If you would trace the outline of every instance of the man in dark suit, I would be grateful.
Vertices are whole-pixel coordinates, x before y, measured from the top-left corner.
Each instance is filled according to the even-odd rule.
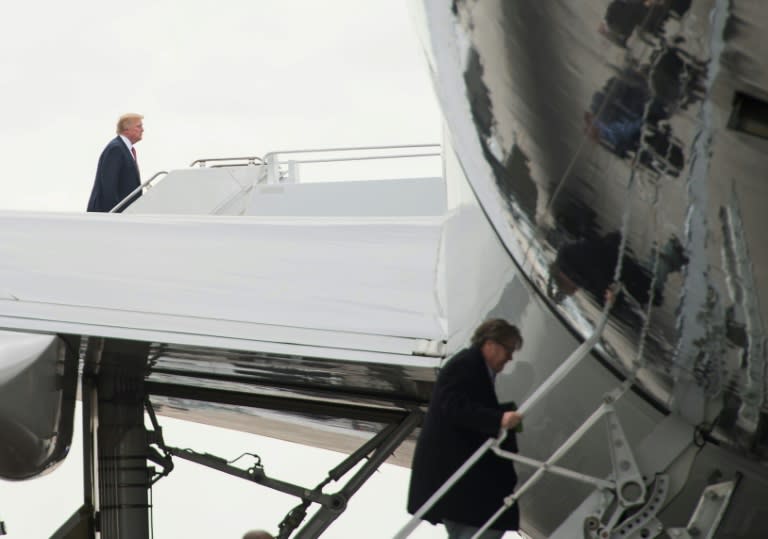
[[[129,113],[121,116],[117,124],[117,136],[108,143],[100,156],[94,183],[88,204],[87,211],[92,212],[108,212],[140,185],[140,177],[134,145],[142,139],[143,131],[143,116],[135,113]],[[122,206],[121,211],[141,195],[137,193],[132,199]]]
[[[407,510],[413,515],[473,453],[490,437],[496,437],[502,429],[514,429],[523,418],[515,411],[504,411],[497,398],[494,386],[494,377],[521,347],[523,341],[518,329],[503,319],[490,319],[475,330],[470,346],[454,355],[440,371],[414,454]],[[513,463],[488,452],[422,517],[434,524],[442,522],[446,527],[450,539],[469,539],[502,506],[504,497],[513,492],[517,479]],[[518,508],[514,504],[482,535],[482,539],[498,539],[508,530],[517,530],[519,526]],[[508,451],[518,451],[514,432],[510,431],[502,447]]]

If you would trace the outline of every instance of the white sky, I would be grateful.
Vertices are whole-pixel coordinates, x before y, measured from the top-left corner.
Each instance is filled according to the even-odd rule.
[[[100,151],[113,136],[116,118],[125,111],[144,113],[145,139],[136,146],[144,179],[157,171],[185,167],[196,158],[264,154],[269,151],[298,148],[439,142],[441,122],[423,55],[405,0],[271,0],[137,0],[120,4],[82,0],[15,3],[0,19],[0,92],[2,99],[0,209],[68,211],[84,211]],[[262,527],[274,532],[283,516],[298,500],[177,459],[175,471],[154,488],[155,538],[238,538],[249,528]],[[167,442],[233,458],[246,450],[261,454],[270,476],[312,486],[343,458],[340,454],[162,418]],[[0,518],[6,522],[11,539],[47,537],[81,504],[80,446],[78,440],[64,466],[40,479],[22,483],[0,482]],[[348,510],[324,537],[389,537],[406,522],[405,499],[409,470],[386,465],[353,500]],[[443,531],[424,523],[412,537],[443,537]]]
[[[441,122],[423,54],[405,0],[335,0],[328,2],[305,0],[187,0],[139,0],[120,5],[84,0],[18,3],[0,19],[0,91],[3,98],[3,123],[0,129],[0,154],[3,160],[1,209],[82,211],[88,200],[99,153],[113,136],[116,118],[125,111],[144,113],[145,139],[136,146],[144,179],[158,171],[184,167],[199,157],[262,155],[269,151],[303,148],[439,142]]]

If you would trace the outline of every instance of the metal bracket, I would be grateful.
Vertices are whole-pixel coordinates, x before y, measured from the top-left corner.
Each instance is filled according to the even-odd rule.
[[[717,530],[737,484],[738,479],[711,485],[704,490],[697,506],[686,528],[670,528],[667,532],[672,539],[712,539]]]
[[[153,469],[154,475],[151,479],[150,486],[155,484],[158,480],[170,474],[174,467],[170,450],[165,444],[162,433],[162,427],[160,426],[148,395],[145,399],[145,408],[152,424],[154,430],[146,430],[148,448],[147,453],[147,459],[162,467],[159,473]],[[151,445],[158,445],[162,453],[161,453]]]
[[[166,446],[171,455],[253,482],[281,492],[314,502],[326,507],[337,509],[343,508],[345,501],[333,496],[322,494],[316,489],[312,490],[296,485],[268,477],[265,472],[258,455],[247,454],[256,458],[256,462],[250,467],[245,469],[232,465],[232,461],[207,453],[198,453],[192,450]]]
[[[663,530],[663,526],[656,516],[669,492],[669,476],[660,474],[656,479],[648,502],[641,508],[619,525],[615,527],[615,522],[604,523],[602,519],[608,506],[614,498],[610,496],[604,498],[604,502],[583,520],[583,538],[588,539],[651,539],[659,535]],[[621,508],[616,508],[616,519],[622,512]]]
[[[603,538],[607,537],[628,539],[640,533],[637,537],[648,538],[654,537],[664,529],[660,522],[654,518],[660,507],[660,502],[666,499],[669,487],[669,478],[665,475],[657,476],[652,494],[648,497],[645,482],[615,410],[612,395],[606,395],[606,424],[608,432],[608,443],[612,462],[613,476],[615,483],[615,498],[617,503],[609,520],[602,520],[607,509],[606,505],[602,505],[603,513],[590,515],[584,521],[584,537]],[[636,514],[617,525],[618,521],[628,509],[642,504],[647,498],[648,502]]]
[[[641,473],[615,410],[612,405],[606,415],[610,453],[612,462],[614,479],[616,483],[616,493],[618,501],[623,508],[629,508],[643,503],[646,496],[646,487]]]
[[[580,514],[589,514],[582,520],[583,534],[584,539],[602,539],[599,534],[604,533],[605,526],[603,524],[605,515],[610,507],[614,505],[615,497],[614,490],[604,489],[600,489],[593,492],[593,494],[572,514],[572,518]]]
[[[644,498],[637,495],[645,496],[645,486],[626,438],[615,414],[614,403],[627,391],[629,381],[606,394],[603,402],[581,426],[543,463],[498,448],[499,442],[491,449],[499,456],[537,467],[536,471],[525,483],[504,499],[504,504],[486,523],[476,535],[486,530],[497,518],[546,473],[553,473],[592,484],[600,490],[618,495],[623,491],[627,502],[622,501],[615,509],[613,518],[608,525],[603,525],[601,519],[595,516],[594,510],[589,513],[582,522],[584,534],[588,538],[592,532],[611,528],[627,506],[638,505]],[[608,480],[592,477],[554,465],[586,432],[604,416],[608,416],[609,442],[613,464],[612,478]],[[606,512],[608,504],[604,502],[598,506],[600,517]]]
[[[662,507],[662,503],[666,500],[669,490],[669,476],[665,474],[657,475],[647,503],[634,514],[625,520],[618,526],[610,530],[610,539],[650,539],[659,535],[663,530],[663,526],[656,516]]]
[[[287,538],[302,523],[311,504],[316,503],[322,506],[297,535],[297,539],[318,537],[345,509],[350,498],[421,422],[423,415],[421,410],[413,410],[398,423],[389,424],[328,473],[328,477],[312,490],[308,488],[271,478],[266,475],[259,456],[252,453],[246,453],[232,461],[210,454],[169,446],[164,443],[161,430],[148,399],[147,410],[155,430],[148,432],[148,439],[162,450],[163,455],[156,451],[147,457],[163,466],[163,472],[156,477],[155,481],[173,470],[172,455],[258,484],[300,498],[303,502],[290,511],[280,524],[279,539]],[[323,493],[323,488],[332,481],[337,481],[365,459],[367,460],[341,490],[332,494]],[[246,454],[255,458],[255,463],[246,469],[234,466],[234,462]]]
[[[644,507],[632,507],[632,517],[628,517],[627,513],[616,498],[614,488],[597,488],[570,514],[550,536],[553,539],[568,539],[581,536],[585,539],[603,539],[613,537],[612,533],[620,529],[629,534],[624,539],[628,537],[644,537],[642,529],[650,536],[658,529],[656,516],[660,510],[660,505],[675,492],[675,482],[674,475],[661,475],[653,471],[668,470],[690,446],[693,432],[691,427],[675,416],[670,416],[655,427],[654,431],[639,444],[633,450],[640,472],[654,481],[644,480],[647,502]],[[643,520],[647,516],[651,516],[655,520]]]
[[[423,412],[417,409],[412,411],[398,423],[390,424],[330,472],[328,478],[322,485],[332,480],[338,480],[355,466],[361,459],[368,459],[347,482],[335,496],[339,496],[348,501],[379,467],[412,432],[421,422],[423,418]],[[296,534],[295,539],[309,539],[319,537],[333,522],[341,513],[343,509],[336,511],[322,506],[304,527]],[[287,529],[281,527],[279,539],[283,539],[288,537]]]

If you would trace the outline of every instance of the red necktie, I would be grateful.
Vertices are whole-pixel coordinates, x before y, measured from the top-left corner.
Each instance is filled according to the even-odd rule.
[[[135,148],[133,147],[131,147],[131,152],[135,162],[136,160],[137,162],[137,157]]]

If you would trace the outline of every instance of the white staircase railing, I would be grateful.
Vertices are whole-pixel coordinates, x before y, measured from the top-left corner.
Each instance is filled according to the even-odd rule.
[[[129,201],[131,201],[134,196],[142,192],[145,187],[150,188],[152,183],[157,179],[169,173],[166,171],[159,171],[150,178],[144,182],[130,193],[109,211],[109,213],[113,213],[117,212],[127,206]]]
[[[446,480],[444,484],[418,509],[407,523],[398,532],[393,539],[406,539],[419,525],[423,517],[467,472],[484,454],[491,450],[499,456],[537,467],[537,471],[519,488],[504,500],[502,507],[478,530],[473,539],[479,538],[522,494],[536,483],[543,476],[544,472],[551,471],[593,484],[598,487],[615,488],[615,483],[551,465],[573,446],[596,421],[612,409],[612,402],[630,386],[630,381],[625,381],[619,391],[606,400],[555,452],[546,462],[540,462],[500,449],[501,444],[507,436],[507,431],[503,428],[496,439],[490,438],[476,450],[474,454]],[[524,416],[530,409],[540,401],[587,356],[598,342],[607,323],[611,308],[619,291],[616,290],[604,307],[602,314],[590,337],[581,344],[524,402],[517,411]]]
[[[266,166],[266,174],[259,177],[259,183],[275,184],[282,183],[298,183],[300,179],[300,170],[304,165],[326,163],[347,163],[360,161],[406,159],[440,157],[441,153],[439,144],[415,144],[407,145],[344,147],[274,151],[263,156],[221,157],[196,159],[190,164],[190,168],[205,168]],[[146,189],[150,188],[157,179],[167,174],[167,171],[160,171],[144,182],[111,209],[110,213],[120,212],[127,207],[134,197]]]
[[[405,145],[375,146],[288,150],[269,152],[262,158],[267,167],[267,183],[296,183],[300,181],[302,166],[310,164],[333,163],[348,163],[358,161],[407,159],[437,157],[441,156],[440,144],[415,144]],[[422,149],[430,149],[431,151],[417,151]]]

